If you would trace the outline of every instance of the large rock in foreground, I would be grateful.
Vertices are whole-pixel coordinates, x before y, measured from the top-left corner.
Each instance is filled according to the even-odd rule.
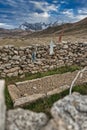
[[[60,100],[55,103],[54,104],[51,110],[51,113],[52,117],[48,122],[48,120],[47,116],[43,113],[38,113],[32,112],[28,110],[18,109],[11,110],[7,112],[6,129],[7,130],[87,130],[87,96],[80,95],[79,93],[74,93],[71,95],[69,95],[64,98]]]
[[[6,130],[40,130],[45,124],[46,126],[47,120],[48,120],[46,115],[43,113],[38,113],[32,112],[28,110],[24,110],[19,108],[17,109],[8,111],[7,117]]]
[[[0,80],[0,130],[4,130],[5,128],[5,120],[6,108],[4,94],[4,88],[5,84],[4,80]]]
[[[87,130],[87,96],[83,96],[77,93],[73,93],[71,96],[67,96],[63,99],[56,102],[53,106],[51,110],[52,115],[55,120],[57,121],[59,118],[63,120],[67,126],[67,128],[70,128],[72,130]]]

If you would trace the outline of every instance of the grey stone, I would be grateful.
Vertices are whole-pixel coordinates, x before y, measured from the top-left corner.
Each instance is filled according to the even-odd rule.
[[[0,80],[0,130],[5,130],[5,120],[6,108],[4,96],[4,90],[5,84],[4,80]]]
[[[13,68],[12,68],[8,70],[7,69],[3,71],[6,73],[9,74],[9,73],[13,73],[19,70],[21,68],[19,67],[15,67]]]
[[[68,45],[67,44],[63,46],[64,49],[68,49]]]
[[[67,126],[64,121],[60,118],[56,120],[54,119],[50,120],[46,126],[41,129],[42,130],[73,130],[69,125],[69,129]]]
[[[2,72],[1,73],[1,77],[4,78],[6,77],[6,73]]]
[[[14,50],[14,54],[18,55],[18,51]]]
[[[20,56],[17,56],[15,55],[11,58],[14,60],[19,60],[20,58]]]
[[[9,73],[5,76],[12,77],[13,75],[13,73]]]
[[[24,110],[19,108],[14,110],[9,110],[7,114],[6,126],[6,130],[40,130],[45,124],[46,126],[47,120],[48,122],[47,116],[43,113],[38,113],[32,112],[28,110]]]
[[[71,130],[87,130],[87,124],[86,126],[87,122],[87,96],[83,96],[77,93],[75,93],[69,96],[66,96],[64,99],[60,100],[55,103],[54,104],[51,110],[52,115],[55,120],[59,119],[57,118],[62,118],[62,119],[65,123],[67,126],[68,128],[69,126],[73,129]]]

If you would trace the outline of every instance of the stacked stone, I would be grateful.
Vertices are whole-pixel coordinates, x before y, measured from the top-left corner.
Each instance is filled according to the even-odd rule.
[[[16,76],[20,75],[19,76],[23,77],[26,72],[31,73],[43,72],[49,70],[66,65],[70,65],[74,64],[83,65],[83,66],[87,65],[87,43],[64,43],[62,44],[56,44],[56,46],[54,48],[54,54],[52,55],[50,55],[50,52],[49,45],[37,45],[36,57],[36,61],[33,62],[32,59],[32,51],[34,47],[32,44],[32,46],[22,47],[15,47],[11,45],[7,46],[0,47],[0,73],[1,77],[5,77],[7,76],[9,77]]]

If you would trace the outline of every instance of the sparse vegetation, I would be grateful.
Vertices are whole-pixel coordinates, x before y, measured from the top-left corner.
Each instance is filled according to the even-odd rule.
[[[12,100],[8,91],[7,85],[6,84],[5,91],[5,100],[7,108],[7,111],[9,109],[13,109],[13,104]]]
[[[69,94],[69,89],[66,90],[58,94],[53,95],[47,98],[37,100],[37,101],[30,104],[22,108],[27,109],[37,112],[44,112],[50,116],[48,117],[52,116],[50,114],[50,108],[52,107],[53,103],[64,97]],[[85,84],[76,86],[73,88],[73,92],[78,92],[83,95],[87,95],[87,84]],[[5,95],[6,101],[7,109],[13,109],[13,104],[9,94],[7,88],[5,90]]]
[[[55,74],[60,74],[68,72],[72,72],[76,70],[80,70],[78,69],[82,68],[76,65],[72,65],[74,66],[65,66],[51,70],[47,71],[48,72],[40,73],[32,74],[26,73],[25,77],[21,79],[20,77],[13,77],[9,78],[7,77],[5,78],[6,82],[5,95],[6,102],[7,108],[8,109],[12,109],[13,108],[13,104],[7,88],[7,85],[12,84],[14,84],[16,82],[21,81],[34,79],[39,78],[46,76],[52,75]],[[39,102],[41,101],[43,105],[44,103],[46,104],[49,104],[50,107],[51,104],[50,103],[46,103],[47,102],[49,101],[48,100],[52,100],[49,102],[53,101],[52,102],[54,101],[55,102],[58,98],[59,97],[61,96],[56,97],[58,96],[55,95],[54,94],[52,99],[48,99],[50,98],[46,99],[47,100],[45,103],[44,101],[46,100],[44,99],[45,100],[41,100],[37,101],[37,102],[36,104],[40,104],[38,102]],[[36,103],[30,105],[32,109],[35,109],[37,111],[35,107],[34,108],[35,105],[34,104]],[[42,110],[38,108],[38,105],[37,105],[37,109],[41,111],[42,111]],[[66,93],[66,91],[63,93],[69,94],[67,93],[68,91]],[[45,108],[47,105],[44,105]],[[42,106],[41,107],[42,109]]]
[[[42,73],[40,72],[33,74],[29,73],[25,73],[25,77],[24,78],[20,78],[20,76],[16,77],[10,77],[12,78],[7,77],[5,78],[7,86],[9,84],[10,84],[21,81],[30,80],[43,77],[46,76],[57,74],[62,74],[68,72],[72,72],[76,70],[80,70],[81,68],[82,67],[75,65],[71,65],[73,66],[63,66],[58,68],[52,69],[54,70],[49,70],[45,72]]]
[[[50,114],[50,109],[55,101],[57,101],[62,98],[69,94],[69,89],[66,90],[58,94],[53,95],[47,98],[42,99],[38,100],[35,102],[28,105],[23,108],[26,109],[32,110],[38,112],[44,112],[48,114],[49,116]],[[76,86],[73,88],[73,92],[78,92],[83,95],[87,95],[87,84],[83,84],[85,85],[80,85]]]

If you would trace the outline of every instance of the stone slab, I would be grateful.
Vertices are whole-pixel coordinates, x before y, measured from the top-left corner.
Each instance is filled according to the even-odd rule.
[[[21,91],[15,86],[17,85],[11,84],[13,85],[8,85],[8,90],[11,97],[13,101],[13,102],[17,99],[21,97],[22,97]]]
[[[5,130],[5,120],[6,116],[5,118],[6,111],[6,108],[4,95],[5,81],[4,80],[0,80],[0,130]]]

